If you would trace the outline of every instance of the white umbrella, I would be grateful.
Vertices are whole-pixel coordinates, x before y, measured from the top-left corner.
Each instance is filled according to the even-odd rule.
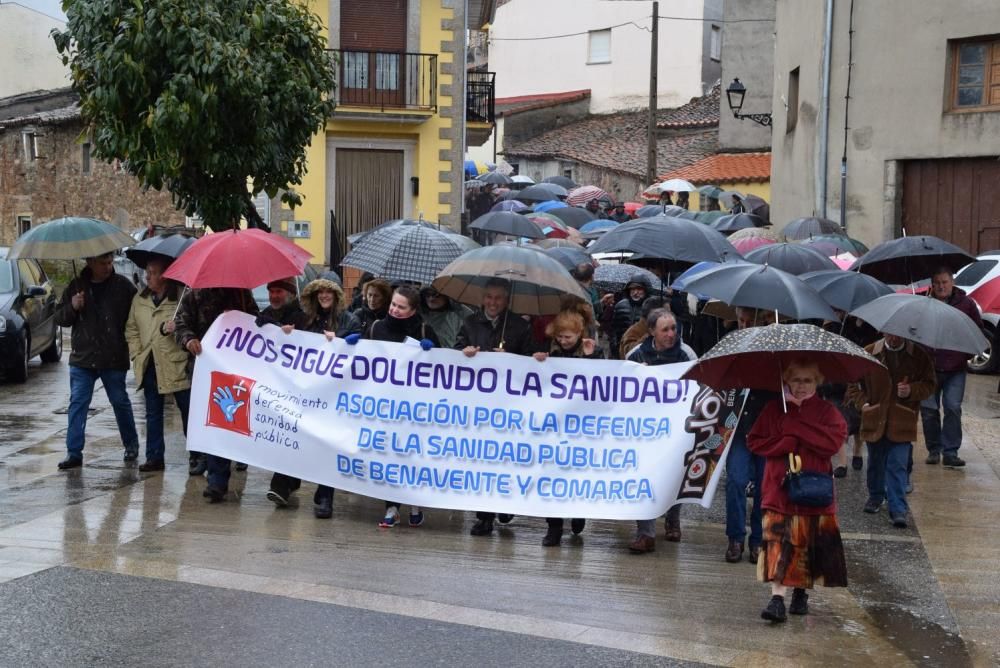
[[[659,183],[660,191],[677,192],[693,192],[698,189],[691,183],[683,179],[670,179]]]
[[[513,183],[528,184],[533,184],[536,182],[528,176],[519,174],[510,177]]]

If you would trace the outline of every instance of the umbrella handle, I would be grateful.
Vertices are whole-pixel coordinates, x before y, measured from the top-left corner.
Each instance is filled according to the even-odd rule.
[[[181,302],[189,288],[185,285],[179,298],[178,297],[177,305],[171,319],[175,319],[180,307]]]

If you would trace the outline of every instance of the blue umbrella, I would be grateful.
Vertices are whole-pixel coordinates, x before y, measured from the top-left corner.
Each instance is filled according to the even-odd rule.
[[[580,228],[579,227],[581,233],[586,234],[609,230],[618,226],[620,224],[615,221],[607,219],[598,219],[587,223]]]
[[[705,271],[728,264],[735,263],[746,263],[742,258],[726,256],[725,262],[705,261],[697,263],[685,271],[675,279],[672,285],[673,288],[680,291],[686,291],[686,285],[688,281]],[[700,299],[704,300],[710,298],[704,295],[695,295]]]
[[[536,212],[546,212],[554,209],[565,208],[568,206],[565,202],[554,200],[540,202],[534,205],[533,210]]]

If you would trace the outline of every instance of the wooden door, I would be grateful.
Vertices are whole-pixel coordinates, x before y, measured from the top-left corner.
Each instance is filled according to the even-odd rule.
[[[335,195],[334,212],[336,224],[335,230],[341,249],[349,250],[348,236],[369,230],[389,220],[402,218],[403,212],[403,151],[391,150],[338,149],[336,154]]]
[[[916,160],[905,161],[903,174],[902,225],[908,235],[933,235],[960,246],[975,255],[991,250],[1000,249],[1000,163],[994,158],[961,158],[957,159]]]
[[[340,34],[341,51],[340,74],[340,99],[342,104],[353,104],[400,107],[405,105],[407,14],[407,0],[345,0],[341,5]]]

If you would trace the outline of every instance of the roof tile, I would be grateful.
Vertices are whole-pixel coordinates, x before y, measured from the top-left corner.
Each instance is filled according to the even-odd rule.
[[[718,184],[739,182],[756,183],[769,182],[771,173],[771,152],[762,153],[720,153],[706,157],[694,163],[668,171],[660,176],[660,180],[675,178],[684,179],[696,184]]]

